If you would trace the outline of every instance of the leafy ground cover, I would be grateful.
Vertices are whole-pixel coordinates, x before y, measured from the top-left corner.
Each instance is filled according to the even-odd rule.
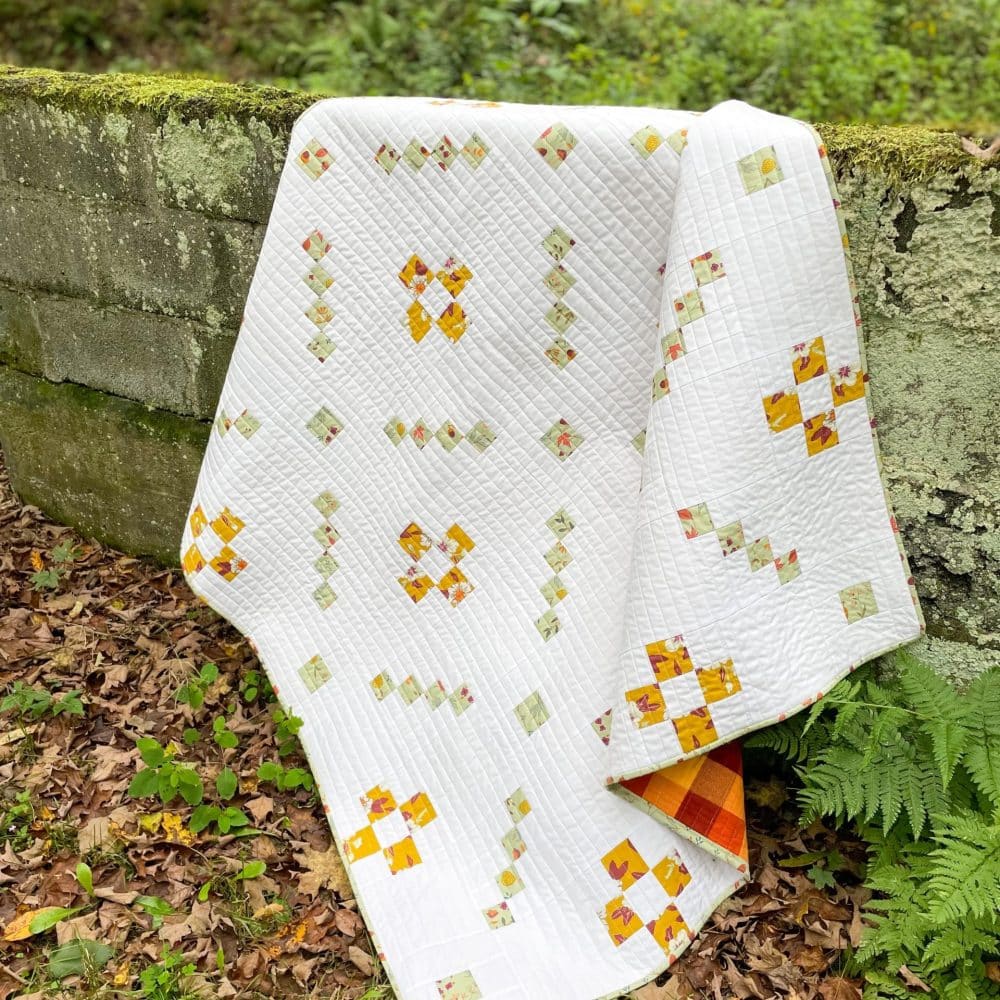
[[[193,596],[180,574],[102,547],[20,505],[0,468],[0,999],[49,997],[190,999],[201,997],[319,997],[352,1000],[389,998],[297,741],[297,720],[284,716],[247,642]],[[860,980],[844,974],[846,957],[861,940],[865,846],[816,822],[801,830],[783,779],[762,775],[749,783],[753,882],[724,905],[670,976],[637,991],[637,1000],[670,1000],[681,997],[858,1000]]]

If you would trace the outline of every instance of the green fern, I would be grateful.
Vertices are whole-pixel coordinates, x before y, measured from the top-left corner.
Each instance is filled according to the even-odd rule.
[[[805,732],[807,716],[799,714],[778,725],[756,731],[745,739],[744,746],[770,751],[782,758],[793,763],[801,763],[813,758],[820,748],[823,736],[820,730]]]
[[[938,817],[939,830],[933,838],[940,845],[931,855],[932,862],[928,889],[931,899],[930,915],[936,922],[963,921],[973,918],[979,919],[1000,908],[1000,825],[984,823],[982,815],[967,814],[958,816]]]
[[[948,785],[959,760],[969,743],[970,727],[964,701],[947,681],[908,654],[897,654],[897,662],[905,664],[898,677],[901,689],[924,722],[925,731],[931,740],[934,758],[940,770],[943,785]]]
[[[1000,996],[1000,986],[988,976],[987,965],[1000,951],[1000,668],[982,675],[962,694],[911,655],[897,654],[879,678],[867,667],[841,682],[809,711],[750,738],[746,745],[773,752],[793,764],[801,780],[798,801],[805,824],[822,817],[841,825],[853,825],[870,849],[865,883],[874,893],[865,908],[867,931],[851,962],[865,980],[864,1000],[894,1000],[915,995],[899,973],[903,966],[943,1000],[979,1000]]]
[[[990,671],[977,678],[969,687],[966,696],[969,706],[967,718],[970,732],[969,748],[964,759],[965,766],[979,791],[996,807],[1000,807],[1000,682],[997,678],[997,671]]]

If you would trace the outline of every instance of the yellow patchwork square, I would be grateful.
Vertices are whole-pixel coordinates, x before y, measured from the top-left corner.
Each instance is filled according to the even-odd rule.
[[[704,668],[700,668],[695,672],[706,702],[709,704],[723,700],[736,694],[742,689],[735,672],[732,660],[728,659]]]
[[[431,328],[432,324],[431,317],[419,302],[415,300],[408,308],[406,313],[408,329],[413,340],[419,343]]]
[[[213,569],[226,580],[231,582],[247,565],[246,561],[238,557],[234,551],[228,546],[224,546],[220,551],[210,562]]]
[[[189,522],[193,538],[197,538],[208,525],[208,520],[200,503],[190,514]]]
[[[432,546],[431,540],[415,522],[410,522],[400,534],[398,541],[401,548],[415,561],[419,560]]]
[[[373,827],[369,825],[360,830],[344,842],[344,852],[348,861],[352,863],[374,854],[381,849]]]
[[[808,454],[811,456],[834,446],[838,443],[839,439],[836,423],[835,409],[831,409],[804,421],[803,426]]]
[[[206,564],[205,560],[197,545],[193,544],[186,551],[182,561],[182,565],[184,570],[189,573],[196,573],[203,569]]]
[[[822,337],[817,337],[810,342],[797,344],[792,349],[791,358],[793,374],[797,385],[827,373],[825,345]]]
[[[399,273],[399,278],[408,289],[416,295],[422,294],[434,279],[434,275],[418,255],[413,254]]]
[[[670,904],[655,920],[650,922],[647,927],[656,942],[667,953],[674,951],[674,942],[690,938],[690,931],[680,912],[674,905]]]
[[[425,574],[416,574],[399,577],[398,581],[414,603],[418,603],[434,586],[433,580]]]
[[[445,262],[445,267],[437,272],[436,276],[443,286],[454,299],[461,292],[465,285],[473,276],[471,270],[465,265],[451,259]]]
[[[453,566],[438,582],[438,589],[449,601],[454,606],[460,604],[468,595],[474,589],[467,578],[457,566]]]
[[[799,398],[795,391],[780,391],[771,395],[763,397],[763,405],[768,425],[772,432],[778,433],[802,423],[803,418]]]
[[[421,791],[417,793],[400,806],[401,815],[411,829],[425,826],[437,817],[436,812],[426,793]]]
[[[213,529],[220,539],[226,542],[232,541],[244,527],[244,522],[226,507],[211,524]]]
[[[611,939],[616,947],[620,945],[643,927],[642,921],[626,902],[624,896],[619,896],[607,903],[602,918]]]
[[[667,894],[673,897],[677,897],[691,881],[692,877],[684,864],[676,857],[667,855],[653,867],[652,872]]]
[[[671,639],[654,642],[646,645],[646,652],[656,680],[661,681],[684,674],[695,668],[681,635]]]
[[[447,553],[452,562],[457,563],[470,551],[475,547],[475,544],[458,524],[453,524],[446,532],[443,541]]]
[[[626,890],[649,871],[649,867],[631,841],[626,838],[602,857],[601,863],[613,880],[618,881],[622,890]]]
[[[456,301],[448,305],[436,321],[439,328],[449,340],[456,342],[463,336],[467,328],[467,318],[460,304]]]
[[[370,822],[376,822],[394,811],[397,804],[391,790],[376,785],[365,793],[361,800],[361,804],[366,811]]]
[[[400,841],[385,848],[383,852],[390,870],[394,874],[421,864],[422,860],[412,837],[408,836]]]
[[[867,376],[859,366],[848,366],[841,367],[837,372],[831,372],[830,376],[831,390],[834,406],[836,407],[855,400],[862,399],[865,394],[865,384],[867,380]]]
[[[652,684],[627,691],[625,695],[629,710],[629,714],[637,728],[643,728],[661,723],[665,720],[665,704],[661,690],[657,684]]]
[[[718,737],[711,715],[707,707],[701,707],[692,711],[684,716],[672,719],[679,741],[684,752],[690,752],[696,749],[706,747],[717,741]]]

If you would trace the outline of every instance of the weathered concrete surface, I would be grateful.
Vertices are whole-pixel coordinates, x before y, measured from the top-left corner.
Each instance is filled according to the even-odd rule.
[[[168,78],[87,76],[0,68],[0,435],[17,491],[55,516],[127,549],[172,561],[208,428],[212,416],[293,122],[313,99],[278,91]],[[1000,171],[969,159],[955,137],[917,128],[820,126],[840,178],[865,320],[866,343],[885,471],[929,626],[922,654],[943,672],[962,679],[1000,658],[1000,543],[997,526],[1000,471],[997,410],[1000,363]]]
[[[22,499],[45,510],[51,516],[128,552],[151,555],[164,562],[176,563],[179,538],[209,431],[208,424],[150,408],[71,383],[56,384],[0,366],[0,440],[15,489]]]
[[[162,206],[136,206],[0,183],[0,283],[84,298],[94,303],[120,305],[145,312],[196,319],[213,326],[237,326],[263,234],[262,226],[220,219]]]
[[[0,285],[0,364],[56,382],[71,381],[175,413],[211,420],[214,413],[237,332],[155,313],[134,311],[120,306],[102,306],[37,290]]]

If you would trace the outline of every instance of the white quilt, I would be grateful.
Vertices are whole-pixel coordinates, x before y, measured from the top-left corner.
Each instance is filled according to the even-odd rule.
[[[653,108],[523,106],[415,98],[322,100],[297,121],[181,547],[190,586],[252,640],[284,704],[304,721],[301,737],[380,958],[402,1000],[614,997],[651,979],[675,960],[719,902],[747,878],[741,857],[618,784],[690,758],[801,709],[861,662],[916,637],[923,626],[880,476],[846,239],[825,151],[809,126],[731,101],[701,115]]]

